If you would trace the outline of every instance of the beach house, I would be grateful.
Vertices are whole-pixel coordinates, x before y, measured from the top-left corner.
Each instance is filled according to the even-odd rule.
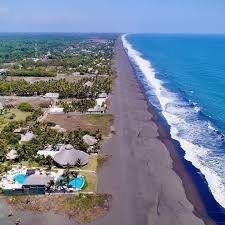
[[[86,153],[82,151],[78,150],[75,149],[72,145],[68,144],[69,145],[64,145],[60,148],[59,152],[55,155],[53,159],[56,165],[59,167],[71,166],[71,167],[75,166],[78,160],[80,160],[82,165],[83,166],[87,164],[89,160],[89,155]]]

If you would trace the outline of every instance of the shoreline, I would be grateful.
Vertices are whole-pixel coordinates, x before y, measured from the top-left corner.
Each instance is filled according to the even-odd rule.
[[[214,198],[214,197],[210,191],[203,174],[200,171],[200,170],[194,167],[191,162],[187,161],[184,157],[185,152],[180,145],[180,143],[172,138],[170,132],[170,127],[165,119],[158,112],[156,107],[152,105],[151,100],[149,100],[145,93],[141,78],[139,78],[135,69],[135,66],[132,61],[129,57],[124,46],[124,50],[129,60],[138,83],[143,94],[149,106],[148,111],[153,115],[154,119],[153,119],[157,125],[159,134],[159,139],[164,143],[168,150],[173,161],[173,169],[175,173],[179,176],[182,181],[183,187],[185,191],[187,198],[192,204],[194,207],[194,214],[203,220],[206,225],[214,225],[222,222],[225,218],[224,216],[219,215],[219,213],[224,214],[224,210]],[[210,199],[205,201],[205,198]]]
[[[141,83],[137,78],[134,67],[131,62],[122,44],[121,39],[118,39],[115,46],[115,58],[116,78],[113,87],[113,91],[110,99],[112,103],[109,110],[114,116],[114,121],[115,133],[113,136],[103,148],[102,153],[108,155],[109,153],[113,157],[105,164],[103,169],[98,171],[98,192],[109,193],[113,196],[112,206],[110,212],[104,217],[90,224],[95,225],[118,225],[122,224],[127,225],[154,225],[158,224],[163,225],[173,224],[186,225],[201,225],[205,224],[210,225],[214,224],[208,217],[192,180],[184,166],[176,149],[173,141],[168,133],[161,123],[159,116],[156,111],[148,102]],[[184,187],[186,183],[186,190]]]
[[[168,124],[164,124],[167,122],[162,122],[160,116],[155,108],[151,103],[145,94],[145,91],[143,86],[140,81],[139,81],[133,64],[129,58],[129,57],[123,45],[123,43],[121,43],[132,67],[134,75],[140,88],[149,107],[148,106],[148,110],[153,116],[152,121],[154,121],[158,128],[159,137],[159,140],[163,142],[170,154],[171,160],[172,158],[173,169],[176,174],[180,177],[187,199],[190,201],[194,208],[193,213],[198,217],[203,220],[206,225],[215,225],[216,223],[207,215],[207,211],[202,201],[201,197],[193,180],[191,175],[189,173],[183,162],[186,159],[181,158],[179,151],[178,147],[179,148],[183,151],[180,146],[179,142],[173,140],[169,132]],[[164,126],[166,125],[167,127]]]

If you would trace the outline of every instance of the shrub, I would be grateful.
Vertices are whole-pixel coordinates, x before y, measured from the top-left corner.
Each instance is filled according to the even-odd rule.
[[[32,112],[33,111],[33,107],[30,103],[24,102],[20,104],[18,108],[19,109],[22,111],[27,112]]]

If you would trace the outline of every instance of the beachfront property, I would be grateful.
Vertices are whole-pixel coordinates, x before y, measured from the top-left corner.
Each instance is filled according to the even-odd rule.
[[[105,112],[105,108],[98,106],[93,107],[95,108],[89,108],[87,111],[87,113],[92,114],[104,114]]]
[[[87,151],[88,152],[93,152],[94,147],[98,142],[98,140],[94,137],[87,134],[84,136],[82,137],[84,138],[82,138],[85,144],[87,144],[89,147]]]
[[[23,167],[16,167],[7,172],[6,174],[1,177],[0,186],[4,195],[41,195],[47,192],[56,193],[63,193],[80,190],[84,187],[84,177],[80,175],[72,179],[67,183],[64,180],[64,170],[59,170],[56,172],[50,171],[46,171],[42,169],[35,169]]]
[[[28,168],[24,166],[18,166],[13,168],[1,177],[0,182],[0,187],[3,191],[3,194],[8,195],[41,194],[45,194],[46,190],[48,192],[61,192],[61,191],[65,192],[81,190],[84,185],[84,177],[80,175],[69,180],[70,181],[65,182],[64,171],[69,168],[74,168],[77,166],[79,167],[87,165],[89,161],[89,154],[79,150],[76,150],[72,145],[68,144],[58,144],[53,146],[51,145],[44,149],[37,152],[37,154],[46,157],[51,156],[56,167],[55,171],[47,171],[43,168]],[[16,150],[11,150],[7,155],[7,160],[15,160],[18,156]],[[50,191],[50,183],[54,184]]]
[[[62,167],[62,168],[67,166],[74,167],[78,162],[78,160],[82,167],[83,166],[87,164],[89,160],[89,155],[83,151],[77,150],[71,145],[69,143],[68,145],[64,145],[60,148],[58,153],[56,154],[55,155],[53,159],[55,163],[58,167]]]

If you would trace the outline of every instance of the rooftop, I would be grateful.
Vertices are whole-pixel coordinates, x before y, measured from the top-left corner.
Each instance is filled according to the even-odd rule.
[[[97,139],[94,137],[89,135],[85,135],[84,137],[83,135],[83,141],[90,146],[92,146],[96,144],[97,143]]]
[[[59,93],[47,93],[42,97],[47,98],[53,98],[58,99],[59,97]]]
[[[13,160],[17,158],[18,157],[17,152],[16,150],[12,150],[7,154],[6,158],[9,160]]]
[[[34,186],[38,185],[43,186],[47,186],[51,179],[52,178],[48,176],[43,174],[41,175],[37,174],[33,174],[33,175],[28,176],[25,180],[23,185],[30,185]]]
[[[78,158],[79,160],[80,158],[82,165],[86,165],[87,164],[89,159],[89,155],[86,153],[82,151],[78,150],[75,149],[72,145],[68,144],[69,145],[64,145],[60,148],[60,152],[56,154],[54,158],[53,159],[57,164],[63,167],[63,166],[67,166],[67,165],[71,166],[75,166],[77,162]]]

